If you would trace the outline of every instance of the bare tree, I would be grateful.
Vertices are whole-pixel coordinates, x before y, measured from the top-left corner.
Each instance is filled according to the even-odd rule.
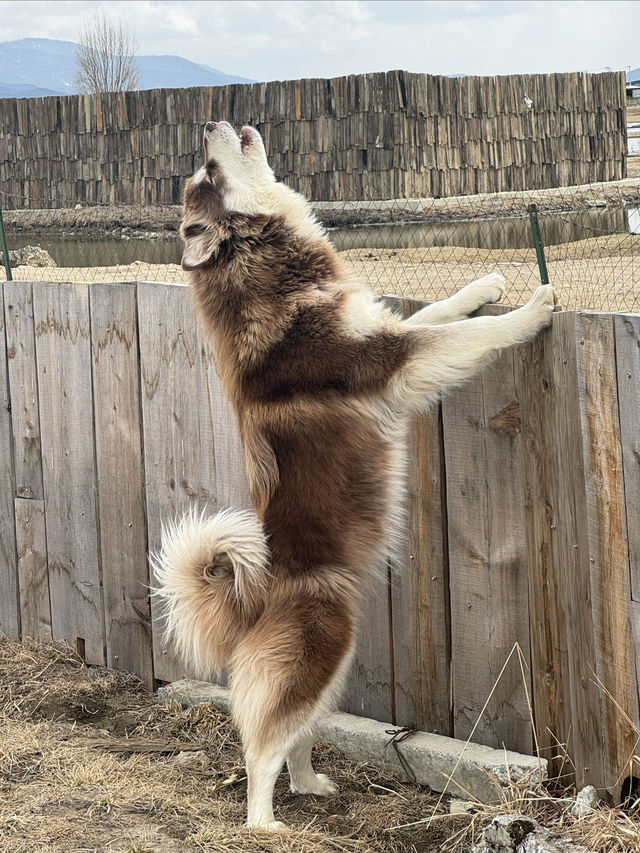
[[[97,93],[129,90],[137,88],[140,77],[140,71],[136,61],[137,43],[134,34],[119,21],[102,11],[98,11],[94,16],[83,24],[80,33],[80,41],[76,56],[76,67],[75,86],[79,92]]]

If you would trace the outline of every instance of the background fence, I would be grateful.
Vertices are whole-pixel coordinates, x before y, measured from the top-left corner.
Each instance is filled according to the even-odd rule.
[[[564,772],[618,795],[630,776],[638,776],[638,682],[640,638],[640,488],[637,413],[640,408],[640,317],[566,312],[554,315],[553,327],[529,345],[510,350],[474,382],[447,397],[439,409],[414,423],[411,434],[406,539],[400,555],[370,598],[344,704],[350,711],[466,739],[475,727],[473,740],[523,751],[534,750],[529,703],[543,756],[552,757],[566,748]],[[249,504],[243,458],[230,407],[220,391],[211,344],[199,336],[185,287],[168,284],[66,284],[5,282],[2,291],[0,337],[7,345],[0,363],[0,631],[68,640],[91,662],[133,670],[149,685],[184,675],[153,623],[147,590],[147,552],[159,546],[160,522],[193,503],[215,507]],[[421,303],[391,300],[404,313]]]
[[[345,265],[378,293],[433,300],[452,293],[467,281],[496,269],[508,278],[507,304],[523,304],[540,281],[527,208],[532,203],[537,204],[550,277],[564,308],[635,311],[640,305],[640,178],[621,182],[546,190],[437,199],[314,203],[315,210],[325,225]],[[187,281],[179,265],[182,247],[178,234],[180,207],[85,206],[76,210],[71,202],[66,210],[5,210],[4,215],[14,278],[54,281]],[[58,264],[38,268],[28,264]]]
[[[453,78],[393,71],[345,77],[183,89],[153,90],[0,101],[0,189],[14,200],[8,207],[65,207],[67,201],[164,205],[180,203],[181,182],[200,165],[203,125],[209,118],[224,119],[236,125],[252,124],[262,132],[275,175],[314,200],[438,197],[580,184],[626,177],[625,73],[621,72]]]

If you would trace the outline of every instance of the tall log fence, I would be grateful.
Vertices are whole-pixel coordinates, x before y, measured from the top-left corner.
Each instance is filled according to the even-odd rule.
[[[343,707],[355,713],[490,744],[552,757],[565,750],[571,762],[562,762],[580,785],[588,782],[618,798],[628,777],[637,775],[638,677],[640,658],[640,315],[565,312],[554,315],[552,327],[530,344],[506,352],[475,381],[447,397],[431,415],[417,419],[411,429],[405,542],[370,596]],[[2,634],[69,641],[89,662],[134,671],[148,686],[182,677],[186,672],[163,642],[148,591],[148,552],[159,547],[161,522],[190,506],[250,505],[241,447],[233,415],[219,385],[212,346],[198,331],[185,286],[174,284],[65,284],[4,282],[1,292],[0,337],[6,345],[0,364],[0,628]],[[391,298],[390,303],[406,314],[421,303]]]
[[[211,118],[226,119],[238,127],[250,123],[261,131],[276,175],[313,200],[356,200],[435,197],[545,188],[617,180],[626,177],[627,152],[625,74],[621,72],[454,78],[393,71],[328,79],[311,79],[184,89],[164,89],[100,94],[0,100],[0,198],[4,209],[73,207],[77,204],[167,205],[180,203],[183,180],[201,165],[203,124]]]

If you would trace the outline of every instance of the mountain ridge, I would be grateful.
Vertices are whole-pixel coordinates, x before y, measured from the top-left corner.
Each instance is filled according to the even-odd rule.
[[[77,94],[74,84],[76,43],[53,39],[24,38],[19,40],[0,42],[0,98],[40,97]],[[141,73],[138,89],[173,88],[185,88],[193,86],[214,86],[255,82],[250,79],[228,74],[220,70],[173,55],[141,55],[137,57]]]

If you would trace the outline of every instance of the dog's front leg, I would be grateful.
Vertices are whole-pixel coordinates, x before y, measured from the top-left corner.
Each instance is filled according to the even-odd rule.
[[[424,308],[407,318],[406,322],[412,325],[423,325],[444,324],[463,319],[485,304],[499,302],[506,290],[505,285],[506,279],[500,273],[491,273],[468,284],[451,297],[436,302]]]
[[[411,327],[410,334],[418,336],[418,343],[414,352],[405,365],[393,375],[390,385],[391,401],[401,409],[421,413],[444,392],[466,381],[483,369],[502,349],[527,341],[550,323],[554,306],[554,292],[550,285],[538,287],[528,304],[507,314],[462,320],[446,325]]]

